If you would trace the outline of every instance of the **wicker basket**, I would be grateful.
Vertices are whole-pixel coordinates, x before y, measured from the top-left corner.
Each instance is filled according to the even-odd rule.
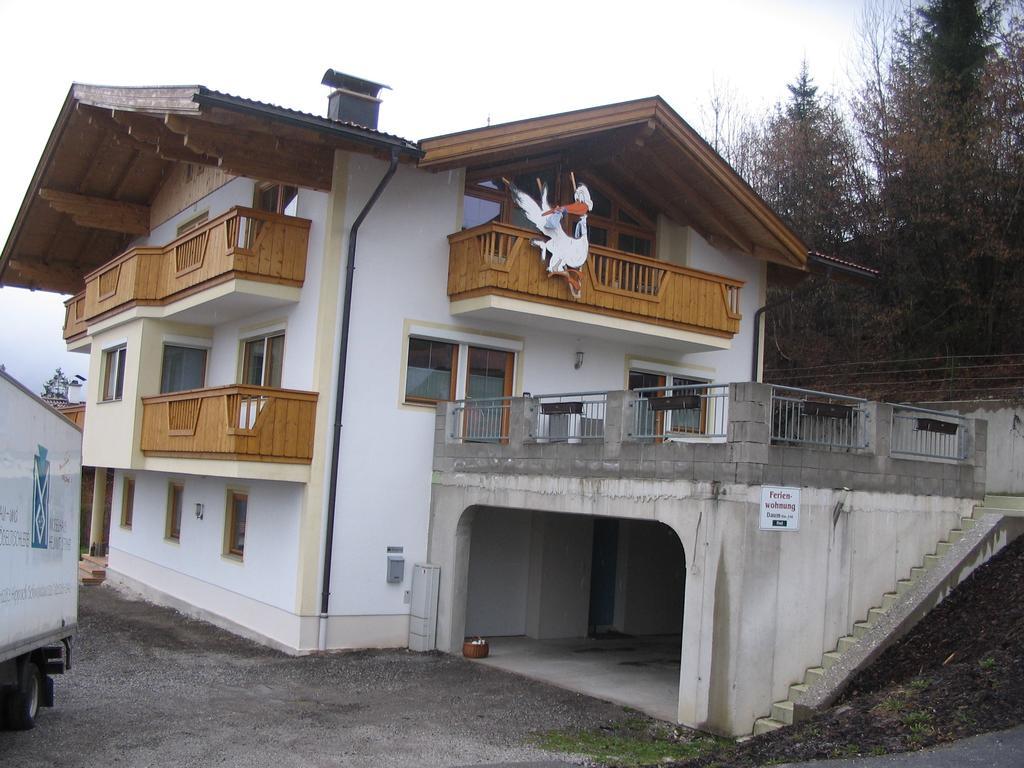
[[[489,655],[489,643],[485,640],[479,643],[479,639],[467,639],[463,645],[463,656],[467,658],[471,658],[475,659],[484,658]]]

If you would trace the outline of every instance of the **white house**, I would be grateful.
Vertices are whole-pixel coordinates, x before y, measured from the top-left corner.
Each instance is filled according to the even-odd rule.
[[[743,733],[952,527],[980,495],[972,424],[957,422],[955,451],[924,460],[888,452],[889,411],[856,401],[727,385],[759,378],[759,317],[770,272],[800,277],[814,269],[859,270],[815,255],[661,98],[652,97],[412,142],[377,130],[378,85],[330,71],[327,118],[204,89],[72,86],[1,257],[0,281],[70,294],[64,335],[70,349],[90,355],[83,463],[115,470],[108,550],[110,579],[287,651],[407,646],[424,624],[410,620],[413,563],[438,565],[440,598],[428,633],[442,650],[458,651],[467,633],[545,639],[617,633],[671,638],[681,663],[668,671],[676,720],[722,732]],[[553,206],[572,204],[584,184],[590,197],[563,215],[563,238],[584,218],[589,243],[575,272],[551,272],[533,240],[545,239],[513,201],[513,186],[539,200],[543,184]],[[799,532],[760,532],[757,511],[763,487],[803,488]],[[793,603],[777,585],[796,580],[804,594]],[[106,491],[97,471],[97,504]]]

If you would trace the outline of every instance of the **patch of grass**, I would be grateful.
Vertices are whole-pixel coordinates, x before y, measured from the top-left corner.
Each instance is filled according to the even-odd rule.
[[[910,682],[907,687],[913,691],[918,692],[924,691],[934,682],[928,678],[916,678]]]
[[[917,743],[934,734],[933,717],[932,713],[920,710],[907,713],[902,719],[903,724],[910,730],[910,738],[911,742]]]
[[[982,670],[990,671],[996,668],[996,660],[991,657],[987,657],[980,660],[979,665]]]
[[[907,703],[907,697],[903,691],[896,691],[889,695],[875,706],[874,709],[881,712],[885,712],[897,714],[902,712],[906,709]]]
[[[614,726],[582,731],[548,731],[536,736],[535,741],[538,746],[550,751],[585,755],[592,762],[622,766],[639,766],[650,765],[669,760],[679,760],[704,756],[719,747],[731,743],[727,740],[682,729],[673,729],[658,723],[641,718],[630,718]]]

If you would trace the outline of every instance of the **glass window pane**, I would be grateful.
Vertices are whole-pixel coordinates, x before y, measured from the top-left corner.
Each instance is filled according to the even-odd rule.
[[[243,351],[243,384],[254,386],[261,386],[265,352],[265,339],[261,338],[246,342]]]
[[[203,349],[167,345],[164,347],[161,380],[161,393],[167,393],[202,388],[205,381],[205,372],[207,351]]]
[[[608,234],[606,229],[598,227],[588,226],[588,240],[591,245],[607,246],[608,242]]]
[[[280,212],[286,215],[294,216],[297,215],[297,197],[298,191],[297,187],[291,186],[285,186],[282,190],[281,208]]]
[[[630,253],[643,256],[650,256],[652,243],[650,239],[622,233],[618,237],[618,249]]]
[[[410,398],[429,400],[447,400],[451,398],[452,368],[455,345],[431,340],[410,338],[409,343],[408,363],[406,375],[406,396]]]
[[[247,496],[240,494],[232,494],[231,515],[231,529],[229,533],[229,550],[234,553],[240,554],[244,551],[247,511]]]
[[[495,201],[480,198],[469,195],[464,195],[463,228],[471,228],[499,218],[501,211],[501,204]]]
[[[262,188],[258,190],[256,200],[256,209],[272,212],[278,211],[278,193],[279,189],[277,185],[270,185]]]
[[[467,398],[500,398],[511,394],[507,389],[506,382],[511,383],[511,368],[512,354],[507,352],[470,347],[469,351],[467,388],[466,393]]]
[[[277,388],[281,387],[283,362],[283,349],[284,335],[277,335],[268,339],[267,344],[269,352],[269,361],[264,382],[264,386],[273,387]]]
[[[594,205],[590,215],[609,219],[612,217],[612,204],[610,199],[605,195],[599,191],[588,185]]]

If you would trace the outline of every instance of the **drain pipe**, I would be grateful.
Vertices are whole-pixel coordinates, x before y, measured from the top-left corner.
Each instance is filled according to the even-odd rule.
[[[329,490],[323,566],[318,646],[320,650],[326,650],[326,633],[329,603],[334,533],[337,499],[340,446],[348,351],[357,237],[360,226],[396,173],[399,161],[399,153],[394,148],[391,153],[390,165],[350,228],[347,256],[346,280],[342,316],[341,337],[335,395],[336,410],[333,428]]]
[[[794,291],[784,298],[774,302],[767,303],[756,310],[753,321],[754,325],[754,331],[752,361],[751,381],[756,383],[760,382],[758,374],[760,351],[761,325],[764,315],[768,310],[776,308],[793,300],[797,296],[797,292]]]

